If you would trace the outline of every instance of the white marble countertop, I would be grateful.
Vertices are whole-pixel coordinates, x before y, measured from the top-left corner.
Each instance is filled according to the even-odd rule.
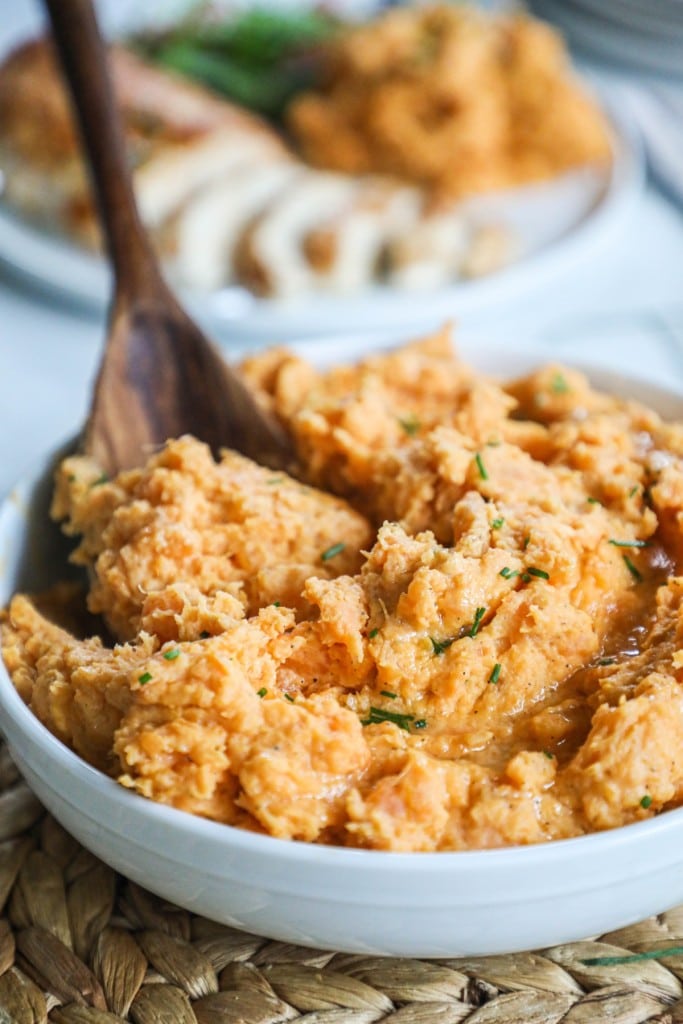
[[[461,324],[461,330],[475,332],[497,344],[535,346],[543,356],[604,364],[655,379],[683,381],[683,213],[650,186],[611,244],[588,255],[580,265],[537,295],[486,312],[474,322]],[[13,482],[41,453],[76,431],[83,418],[104,332],[104,318],[69,307],[35,291],[0,267],[0,429],[3,440],[0,450],[0,494],[6,492]],[[35,19],[35,10],[23,2],[13,5],[13,12],[0,27],[0,38],[19,37]]]

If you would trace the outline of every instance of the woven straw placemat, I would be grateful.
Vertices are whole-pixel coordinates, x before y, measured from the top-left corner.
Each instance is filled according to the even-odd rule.
[[[290,1020],[305,1024],[533,1024],[626,1024],[683,1022],[683,907],[595,940],[555,947],[542,952],[430,962],[318,951],[269,940],[218,925],[162,901],[117,874],[85,850],[46,813],[20,777],[4,746],[0,750],[0,1024],[121,1024],[274,1024]],[[589,964],[590,959],[621,958],[634,954],[637,958],[627,963]]]

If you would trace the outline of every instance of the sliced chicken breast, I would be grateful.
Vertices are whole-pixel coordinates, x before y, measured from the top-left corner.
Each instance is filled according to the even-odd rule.
[[[236,251],[235,263],[237,275],[240,281],[259,294],[287,298],[315,286],[317,273],[304,249],[304,241],[311,231],[327,219],[333,219],[349,208],[360,187],[359,180],[347,176],[310,171],[305,171],[254,220],[243,234]]]
[[[317,286],[337,292],[350,292],[369,285],[378,276],[387,246],[412,228],[420,216],[422,197],[419,190],[411,187],[399,187],[384,179],[368,178],[359,180],[359,189],[349,206],[332,217],[327,217],[304,237],[303,244],[304,253],[315,273]]]
[[[275,159],[287,160],[285,148],[269,134],[256,131],[250,133],[232,128],[221,128],[188,144],[166,146],[144,163],[135,174],[135,189],[142,218],[148,226],[157,227],[170,217],[196,192],[234,170],[259,160],[266,162]]]
[[[407,232],[396,238],[388,250],[388,277],[391,284],[407,289],[429,289],[441,286],[460,276],[460,268],[467,255],[471,240],[471,225],[461,212],[456,209],[449,213],[426,214]]]
[[[511,228],[501,223],[474,223],[472,230],[470,245],[460,268],[461,277],[470,278],[485,276],[498,270],[512,262],[519,254],[519,242]]]
[[[425,211],[410,231],[398,236],[390,246],[387,253],[388,279],[396,287],[411,289],[433,289],[463,278],[481,276],[501,268],[512,258],[515,248],[512,230],[498,221],[493,222],[469,210],[463,204],[457,203],[448,207],[439,206]]]
[[[153,228],[162,223],[191,193],[239,162],[260,154],[287,153],[278,135],[260,118],[201,87],[149,65],[123,47],[113,46],[109,52],[116,95],[123,117],[124,133],[144,220]],[[52,228],[62,228],[91,245],[97,238],[97,221],[70,106],[50,42],[44,39],[27,42],[11,53],[0,67],[0,143],[5,199],[22,212]]]
[[[221,287],[233,278],[235,252],[241,235],[247,225],[303,172],[301,165],[293,160],[272,160],[268,162],[263,160],[241,164],[189,201],[176,218],[174,226],[175,268],[177,275],[188,287],[203,291],[208,291]]]
[[[401,288],[435,288],[460,278],[491,272],[517,255],[510,231],[498,223],[480,223],[457,207],[424,211],[424,191],[386,179],[312,170],[293,156],[277,133],[261,119],[197,85],[149,65],[121,46],[112,46],[110,53],[116,94],[122,110],[125,134],[141,215],[163,257],[173,263],[178,283],[205,292],[236,278],[258,294],[285,297],[311,289],[350,294],[382,278]],[[50,43],[39,39],[17,48],[0,66],[0,158],[2,199],[32,220],[67,234],[92,248],[99,245],[99,227],[69,105]]]

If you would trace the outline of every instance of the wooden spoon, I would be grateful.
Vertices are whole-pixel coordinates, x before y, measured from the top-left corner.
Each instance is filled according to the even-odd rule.
[[[244,384],[180,306],[162,278],[155,255],[137,211],[125,151],[121,123],[108,70],[106,50],[100,34],[91,0],[44,0],[82,134],[116,285],[109,315],[108,337],[84,434],[84,447],[109,474],[141,464],[152,450],[169,439],[189,432],[210,445],[215,453],[222,446],[232,447],[260,462],[279,468],[292,462],[292,452],[287,437],[277,422],[260,409]]]

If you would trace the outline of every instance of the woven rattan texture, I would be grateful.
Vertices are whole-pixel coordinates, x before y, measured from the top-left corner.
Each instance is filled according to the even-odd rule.
[[[532,953],[434,962],[344,954],[296,947],[226,928],[165,903],[121,877],[82,848],[42,808],[17,773],[4,747],[0,751],[0,1024],[121,1024],[272,1024],[291,1020],[304,1024],[536,1024],[598,1024],[683,1023],[683,956],[608,967],[590,967],[581,962],[588,959],[683,945],[683,907],[594,940]]]

